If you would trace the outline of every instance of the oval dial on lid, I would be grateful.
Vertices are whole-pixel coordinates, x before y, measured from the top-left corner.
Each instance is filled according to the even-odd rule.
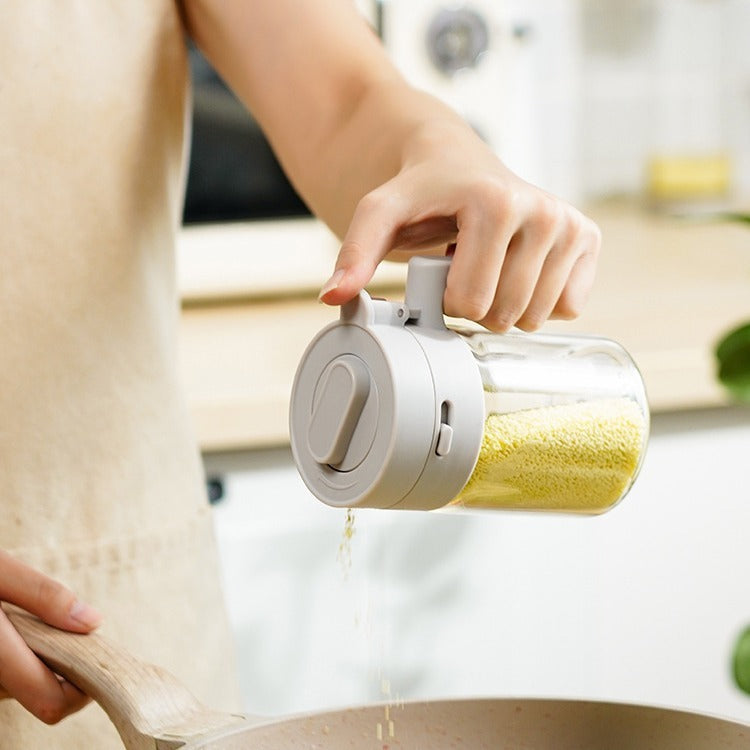
[[[307,435],[308,448],[312,457],[320,464],[325,464],[335,467],[343,461],[370,391],[370,373],[362,360],[353,355],[343,355],[334,360],[322,373],[318,386]]]

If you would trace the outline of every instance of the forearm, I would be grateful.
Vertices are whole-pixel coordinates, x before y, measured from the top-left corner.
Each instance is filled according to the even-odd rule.
[[[290,179],[315,213],[343,237],[357,203],[365,194],[397,174],[408,157],[408,146],[428,122],[447,121],[466,128],[455,114],[432,97],[412,89],[394,69],[376,37],[347,0],[317,0],[313,2],[221,0],[186,0],[183,7],[189,32],[260,123]]]
[[[343,238],[334,273],[321,290],[323,301],[343,305],[366,286],[380,261],[394,251],[453,247],[454,254],[443,303],[446,314],[473,319],[497,331],[516,325],[534,330],[550,316],[571,317],[577,315],[591,287],[600,241],[597,227],[573,208],[513,174],[455,113],[432,97],[412,89],[391,64],[379,42],[349,0],[184,0],[186,25],[197,42],[263,127],[285,170],[311,208]]]

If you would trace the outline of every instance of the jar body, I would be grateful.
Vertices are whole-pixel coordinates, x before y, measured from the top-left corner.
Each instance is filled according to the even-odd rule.
[[[468,482],[450,504],[449,508],[537,510],[595,514],[611,509],[628,492],[640,469],[649,431],[649,413],[643,381],[631,357],[615,342],[597,337],[576,337],[548,334],[497,334],[471,329],[455,329],[470,348],[481,376],[485,405],[484,435],[476,464]]]

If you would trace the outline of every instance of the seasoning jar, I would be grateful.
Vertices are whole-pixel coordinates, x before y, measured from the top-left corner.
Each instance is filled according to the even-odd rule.
[[[631,357],[615,342],[598,337],[513,332],[499,335],[476,327],[446,327],[442,304],[450,258],[414,257],[410,259],[404,303],[373,299],[365,292],[341,308],[340,319],[322,330],[307,347],[295,376],[290,405],[290,433],[293,456],[303,481],[316,497],[331,506],[415,509],[514,509],[597,514],[611,508],[628,492],[640,469],[648,437],[649,415],[644,383]]]

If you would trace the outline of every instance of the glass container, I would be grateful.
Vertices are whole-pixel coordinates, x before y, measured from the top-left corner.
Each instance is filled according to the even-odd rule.
[[[649,413],[643,381],[630,355],[618,344],[602,337],[509,333],[501,335],[467,329],[457,330],[472,352],[481,377],[485,409],[484,431],[478,458],[470,479],[451,504],[471,508],[500,508],[597,513],[609,509],[627,493],[639,471],[648,437]]]
[[[410,260],[404,303],[372,299],[365,291],[341,309],[341,319],[322,330],[309,345],[296,372],[290,407],[290,433],[293,456],[302,479],[317,498],[333,506],[442,510],[526,510],[594,514],[611,508],[630,490],[643,460],[649,429],[649,412],[643,381],[631,357],[618,343],[599,337],[517,333],[497,334],[471,326],[446,326],[441,306],[451,259],[417,257]]]

